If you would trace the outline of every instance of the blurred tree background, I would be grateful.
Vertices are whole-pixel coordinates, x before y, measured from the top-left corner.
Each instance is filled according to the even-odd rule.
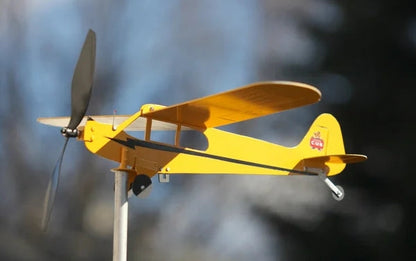
[[[324,96],[319,104],[231,126],[229,130],[290,146],[298,142],[316,116],[323,112],[330,112],[340,120],[347,152],[368,154],[368,162],[347,167],[343,174],[332,179],[343,186],[347,193],[343,202],[334,202],[325,186],[318,179],[302,177],[175,176],[170,184],[154,184],[153,194],[146,200],[130,199],[128,253],[130,260],[370,260],[411,259],[415,257],[415,191],[412,187],[416,180],[410,165],[414,143],[411,104],[415,96],[416,14],[410,1],[339,1],[321,0],[195,1],[80,1],[0,0],[0,193],[0,260],[108,260],[112,257],[113,177],[109,169],[116,166],[87,152],[81,143],[70,143],[64,160],[61,180],[48,232],[44,233],[39,229],[44,194],[49,176],[63,142],[58,130],[36,124],[36,117],[69,115],[70,83],[75,64],[88,27],[97,32],[97,60],[94,89],[89,109],[90,114],[111,114],[114,108],[121,114],[134,113],[142,103],[159,103],[168,105],[262,80],[288,80],[305,82],[317,86]]]

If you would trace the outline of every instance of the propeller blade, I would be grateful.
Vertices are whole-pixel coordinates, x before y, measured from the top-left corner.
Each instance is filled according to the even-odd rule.
[[[46,232],[47,228],[51,213],[58,185],[64,153],[68,142],[69,138],[66,138],[63,149],[57,161],[49,181],[44,201],[44,208],[42,222],[42,230]]]
[[[95,32],[90,29],[87,35],[75,69],[72,81],[71,98],[71,117],[68,126],[69,129],[74,130],[79,124],[84,116],[87,109],[90,98],[93,82],[95,66],[96,40]]]

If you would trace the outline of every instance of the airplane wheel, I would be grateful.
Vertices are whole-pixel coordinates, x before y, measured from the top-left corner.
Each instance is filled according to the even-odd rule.
[[[336,194],[332,192],[332,195],[335,200],[339,201],[343,200],[344,196],[345,196],[344,189],[343,190],[342,186],[338,185],[335,186],[342,192],[341,196],[337,196]]]
[[[135,195],[141,198],[143,198],[147,197],[150,193],[152,187],[152,183],[151,179],[147,176],[142,174],[140,174],[136,176],[132,184],[132,190]]]

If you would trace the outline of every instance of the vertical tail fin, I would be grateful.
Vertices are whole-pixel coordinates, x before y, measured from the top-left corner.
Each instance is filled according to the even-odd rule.
[[[306,157],[312,157],[328,155],[332,155],[345,154],[342,133],[338,122],[335,117],[328,113],[324,113],[317,117],[311,126],[309,130],[303,139],[298,146],[299,149],[304,152]]]
[[[338,122],[332,114],[324,113],[317,117],[311,126],[309,130],[303,139],[296,148],[304,159],[299,162],[295,168],[295,169],[304,171],[306,167],[324,168],[328,166],[329,170],[328,175],[334,175],[340,173],[345,167],[346,163],[343,159],[345,158],[345,151],[341,130]],[[330,157],[328,156],[336,156],[334,157]]]

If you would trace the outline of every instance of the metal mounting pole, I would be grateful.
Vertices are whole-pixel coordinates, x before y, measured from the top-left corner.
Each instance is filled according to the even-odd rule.
[[[128,172],[123,170],[114,170],[115,174],[115,183],[114,206],[114,225],[113,248],[113,261],[123,261],[127,260],[127,245],[128,223],[128,199],[127,190]]]
[[[121,155],[120,164],[119,168],[111,170],[115,173],[114,203],[114,207],[113,248],[113,261],[127,261],[127,246],[128,224],[128,196],[127,191],[129,172],[133,170],[127,169],[127,149],[123,148],[121,151]]]

